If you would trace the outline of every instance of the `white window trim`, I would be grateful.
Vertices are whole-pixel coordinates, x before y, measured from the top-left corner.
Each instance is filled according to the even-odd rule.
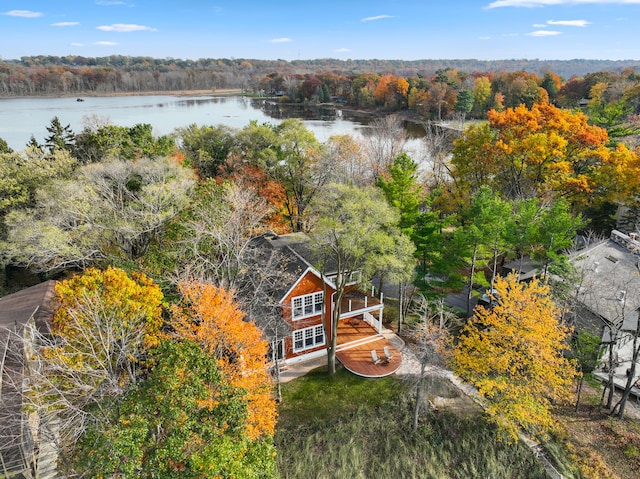
[[[291,310],[292,320],[298,320],[321,314],[324,307],[324,296],[323,292],[316,292],[292,298],[291,303]],[[310,307],[310,311],[306,313],[307,307]],[[297,310],[300,313],[296,314]]]
[[[326,336],[324,330],[323,325],[317,325],[302,329],[293,331],[292,335],[293,351],[295,353],[315,348],[326,344]],[[323,340],[317,341],[321,334]],[[302,342],[301,346],[297,346],[297,342]]]

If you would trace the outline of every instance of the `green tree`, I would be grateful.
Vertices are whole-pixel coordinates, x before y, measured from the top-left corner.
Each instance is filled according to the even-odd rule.
[[[399,210],[400,214],[400,227],[406,234],[410,235],[418,214],[421,200],[421,188],[418,182],[418,165],[408,154],[402,153],[395,158],[389,170],[388,179],[383,176],[379,177],[378,181],[378,185],[384,192],[387,199],[391,205]]]
[[[99,162],[108,159],[117,159],[154,158],[160,156],[167,156],[172,153],[175,148],[175,141],[170,137],[165,135],[154,138],[151,124],[137,124],[131,127],[110,125],[103,125],[96,128],[85,128],[77,137],[73,151],[76,158],[83,163]]]
[[[560,274],[567,268],[566,252],[573,246],[578,229],[585,225],[582,218],[571,213],[569,203],[561,197],[548,207],[542,208],[534,226],[534,237],[535,245],[531,255],[534,260],[543,265],[543,275],[546,276],[548,272]]]
[[[46,128],[49,133],[45,140],[45,145],[51,154],[58,149],[72,151],[75,141],[75,136],[69,125],[62,126],[58,117],[54,116],[50,125]]]
[[[463,226],[456,231],[457,238],[460,244],[466,245],[469,270],[467,285],[467,315],[471,316],[471,301],[473,294],[473,287],[475,283],[485,284],[486,280],[476,274],[479,265],[484,265],[488,259],[492,257],[492,275],[490,283],[491,288],[495,278],[499,253],[503,251],[506,226],[511,214],[511,208],[510,203],[501,200],[498,195],[489,188],[482,186],[474,197],[470,206],[463,214]]]
[[[463,128],[464,126],[464,122],[467,114],[471,112],[473,108],[474,100],[474,96],[472,91],[465,89],[459,91],[457,97],[455,107],[455,111],[461,114],[461,122]]]
[[[14,152],[13,151],[9,146],[6,141],[2,138],[0,138],[0,154],[10,153]]]
[[[307,129],[302,121],[297,119],[288,119],[277,125],[259,125],[253,122],[239,133],[238,153],[266,171],[270,177],[282,185],[286,193],[284,204],[292,231],[304,231],[308,229],[306,211],[310,203],[325,183],[331,172],[325,168],[322,161],[323,147],[311,131]]]
[[[7,240],[1,251],[8,263],[30,267],[37,271],[58,272],[67,269],[96,265],[108,258],[114,261],[131,261],[141,258],[151,245],[164,231],[167,225],[186,206],[189,193],[194,184],[193,172],[172,160],[163,158],[155,160],[117,161],[85,165],[77,170],[72,179],[53,181],[38,191],[35,208],[9,212],[6,218]]]
[[[192,124],[187,127],[179,129],[178,132],[181,142],[181,150],[184,154],[187,160],[197,171],[201,178],[212,178],[219,174],[221,166],[226,162],[235,144],[235,130],[224,125],[210,126],[199,126]]]
[[[271,438],[250,439],[244,434],[247,411],[243,390],[229,385],[219,368],[215,356],[208,353],[203,346],[188,340],[163,340],[149,359],[150,372],[148,378],[121,398],[115,407],[110,408],[113,414],[109,425],[91,428],[75,449],[75,469],[95,477],[186,478],[219,477],[250,478],[275,478],[275,451]]]
[[[329,374],[335,374],[335,356],[337,344],[337,328],[341,310],[341,304],[347,280],[353,272],[361,272],[364,280],[371,277],[374,272],[404,272],[413,270],[413,246],[408,238],[400,232],[398,227],[399,217],[396,211],[389,206],[379,189],[371,187],[363,189],[347,185],[333,184],[325,188],[322,195],[317,197],[312,209],[317,222],[311,233],[312,244],[317,255],[317,268],[325,274],[327,264],[335,265],[333,269],[337,272],[336,285],[336,292],[333,296],[332,314],[330,318],[324,317],[325,330],[332,332],[327,342],[327,350]]]
[[[554,423],[550,410],[553,404],[568,400],[571,395],[571,383],[578,373],[573,362],[564,357],[563,352],[567,347],[570,331],[560,323],[560,312],[551,299],[549,286],[535,279],[529,283],[518,282],[516,274],[505,278],[497,277],[495,284],[497,303],[490,309],[479,307],[471,321],[464,327],[453,353],[452,364],[455,372],[475,386],[488,403],[485,409],[493,422],[513,440],[517,440],[520,429],[542,436]]]
[[[588,375],[597,367],[600,357],[600,350],[601,338],[597,335],[585,331],[581,331],[571,340],[571,350],[568,356],[576,360],[579,368],[580,375],[578,383],[575,408],[576,412],[578,411],[584,379]]]

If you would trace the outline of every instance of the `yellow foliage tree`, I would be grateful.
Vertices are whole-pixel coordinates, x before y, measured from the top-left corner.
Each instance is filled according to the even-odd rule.
[[[550,201],[565,196],[573,205],[582,206],[598,201],[616,201],[627,199],[630,190],[638,184],[637,155],[622,145],[614,149],[609,148],[607,130],[589,124],[587,117],[583,113],[563,110],[549,104],[536,103],[529,109],[522,105],[502,111],[491,110],[488,114],[489,123],[467,129],[455,145],[452,161],[456,184],[466,191],[474,191],[482,185],[488,185],[508,199],[525,199],[535,197]],[[617,179],[621,176],[625,179],[629,178],[632,185],[624,185]]]
[[[267,367],[268,344],[263,338],[261,330],[253,323],[244,320],[244,314],[227,291],[210,284],[194,283],[182,283],[180,289],[184,300],[171,308],[171,322],[175,336],[197,342],[216,358],[224,379],[233,386],[245,390],[248,410],[247,427],[247,435],[251,440],[266,435],[273,435],[276,421],[276,411],[272,380]]]
[[[571,330],[560,323],[560,312],[550,299],[550,287],[535,279],[528,284],[518,282],[515,274],[505,278],[497,277],[495,283],[497,304],[491,309],[478,307],[473,318],[463,329],[458,343],[453,351],[452,362],[454,371],[477,388],[481,396],[487,400],[486,411],[501,430],[510,438],[517,440],[520,429],[535,434],[544,434],[554,423],[550,410],[553,403],[570,399],[572,381],[578,374],[575,365],[562,354]]]

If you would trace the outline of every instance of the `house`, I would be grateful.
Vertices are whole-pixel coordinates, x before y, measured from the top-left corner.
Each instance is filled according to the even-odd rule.
[[[285,366],[326,356],[327,342],[331,336],[331,319],[335,301],[337,272],[330,269],[323,274],[314,266],[308,237],[301,233],[281,235],[267,233],[254,239],[254,245],[271,255],[278,255],[283,281],[273,285],[271,293],[279,305],[283,320],[289,327],[289,334],[272,344],[273,357],[283,362]],[[371,350],[377,350],[382,353],[384,346],[391,347],[384,336],[382,322],[384,303],[382,295],[376,295],[373,288],[363,289],[360,272],[353,271],[349,273],[346,291],[340,305],[341,309],[337,334],[338,339],[337,358],[347,369],[363,376],[382,376],[393,373],[399,367],[401,355],[396,349],[393,363],[372,370]]]
[[[43,478],[56,477],[56,468],[57,454],[49,433],[52,429],[46,418],[33,411],[28,414],[23,407],[24,393],[29,389],[29,369],[38,366],[30,362],[29,348],[34,344],[30,340],[34,327],[42,332],[48,332],[54,312],[55,281],[47,281],[0,298],[0,477],[36,477]]]
[[[578,306],[574,312],[576,329],[596,333],[602,337],[603,352],[600,369],[593,373],[606,381],[612,367],[614,381],[617,386],[624,387],[627,381],[627,375],[632,357],[632,339],[638,325],[640,306],[640,243],[633,234],[627,235],[614,229],[608,240],[590,246],[572,255],[570,260],[580,274],[581,280],[576,297]],[[640,388],[633,392],[640,395]],[[640,367],[635,374],[640,375]],[[608,359],[613,358],[613,365]]]

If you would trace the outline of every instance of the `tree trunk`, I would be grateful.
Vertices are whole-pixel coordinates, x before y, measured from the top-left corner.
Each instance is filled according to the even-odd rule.
[[[581,397],[582,386],[583,384],[584,376],[581,376],[577,387],[577,395],[575,407],[575,412],[577,413],[579,409],[579,405]]]
[[[398,297],[399,295],[398,304],[398,317],[397,334],[400,335],[402,329],[402,325],[404,317],[404,309],[403,305],[404,299],[404,292],[403,283],[402,280],[399,284],[399,290]]]
[[[471,269],[468,285],[467,306],[467,317],[471,317],[471,303],[473,283],[473,279],[475,272],[476,259],[478,246],[474,245],[472,258]]]
[[[422,360],[420,374],[417,385],[415,404],[414,410],[413,421],[413,430],[414,434],[417,431],[419,419],[419,415],[423,399],[424,394],[423,390],[424,386],[424,380],[426,364],[424,360]]]

